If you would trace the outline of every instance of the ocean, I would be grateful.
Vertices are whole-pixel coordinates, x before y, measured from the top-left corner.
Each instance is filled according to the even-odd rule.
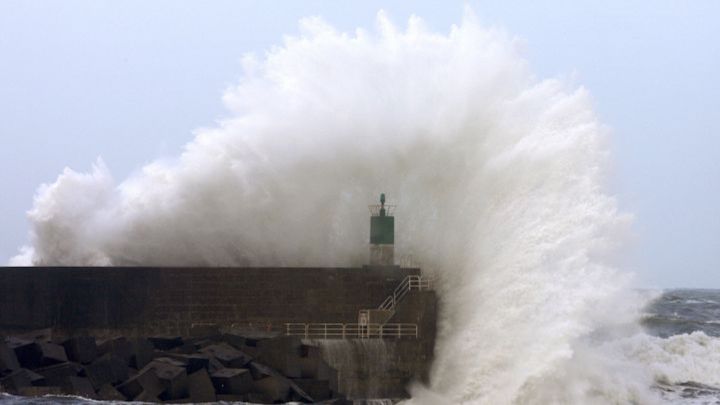
[[[659,298],[655,300],[647,307],[646,314],[643,318],[642,323],[647,332],[655,336],[666,338],[674,335],[687,334],[698,331],[703,331],[707,336],[720,337],[720,290],[700,289],[680,289],[665,291]]]
[[[666,291],[647,307],[641,323],[648,334],[667,339],[673,337],[702,333],[710,337],[716,338],[720,337],[720,290],[706,289],[678,289]],[[671,402],[694,404],[720,404],[720,387],[706,385],[696,381],[659,381],[655,388],[663,391],[663,396]],[[702,359],[692,359],[692,353],[688,353],[688,362]]]

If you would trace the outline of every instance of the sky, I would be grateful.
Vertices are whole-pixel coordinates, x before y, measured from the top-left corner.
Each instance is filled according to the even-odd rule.
[[[2,0],[0,8],[0,263],[6,263],[28,239],[29,224],[25,216],[38,185],[53,181],[65,166],[85,172],[100,155],[116,178],[121,180],[157,158],[177,156],[197,128],[212,126],[226,114],[221,99],[223,91],[241,77],[241,57],[250,51],[259,54],[282,41],[284,35],[298,33],[298,19],[318,15],[340,30],[351,31],[358,27],[372,28],[378,11],[384,9],[395,23],[403,27],[412,14],[422,17],[430,28],[444,33],[461,20],[465,6],[470,6],[484,24],[501,28],[524,42],[524,54],[538,78],[563,77],[590,90],[597,112],[611,132],[613,166],[608,191],[618,199],[621,209],[634,215],[633,232],[621,266],[636,273],[638,286],[720,288],[720,73],[720,1],[587,2],[581,1],[516,2],[512,1],[433,2],[429,1],[275,1],[220,1],[204,2],[174,1],[62,1]]]

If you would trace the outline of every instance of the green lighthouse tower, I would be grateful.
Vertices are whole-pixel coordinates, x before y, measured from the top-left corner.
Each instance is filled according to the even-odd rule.
[[[394,218],[391,211],[395,206],[385,205],[385,193],[380,194],[380,205],[369,205],[371,215],[370,228],[370,265],[385,266],[389,266],[394,265]]]

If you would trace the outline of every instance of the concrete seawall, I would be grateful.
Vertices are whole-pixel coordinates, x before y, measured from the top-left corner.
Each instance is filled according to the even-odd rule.
[[[101,337],[128,336],[188,335],[192,325],[211,323],[225,329],[283,332],[286,322],[319,323],[357,323],[359,309],[376,308],[407,276],[420,274],[420,270],[395,267],[331,268],[169,268],[127,267],[44,267],[22,268],[0,268],[0,333],[7,334],[42,328],[51,328],[61,336],[88,335]],[[406,384],[413,380],[426,380],[434,349],[436,312],[436,298],[433,291],[409,294],[399,306],[392,322],[418,323],[419,338],[374,343],[328,342],[323,351],[327,361],[336,365],[340,373],[341,384],[349,397],[404,397]]]

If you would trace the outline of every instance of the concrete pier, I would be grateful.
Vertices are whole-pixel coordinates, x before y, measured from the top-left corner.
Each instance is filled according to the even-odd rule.
[[[286,323],[358,323],[358,310],[377,308],[407,276],[420,274],[420,269],[406,269],[395,266],[373,266],[360,268],[178,268],[138,267],[64,267],[0,268],[0,335],[9,335],[50,327],[58,337],[91,336],[104,339],[113,337],[192,336],[194,329],[208,327],[241,334],[263,333],[269,336],[282,335]],[[348,398],[406,397],[406,384],[414,380],[426,380],[434,349],[437,302],[434,291],[418,291],[408,294],[398,306],[389,322],[418,324],[418,337],[374,342],[319,342],[324,360],[338,370],[338,386]]]

